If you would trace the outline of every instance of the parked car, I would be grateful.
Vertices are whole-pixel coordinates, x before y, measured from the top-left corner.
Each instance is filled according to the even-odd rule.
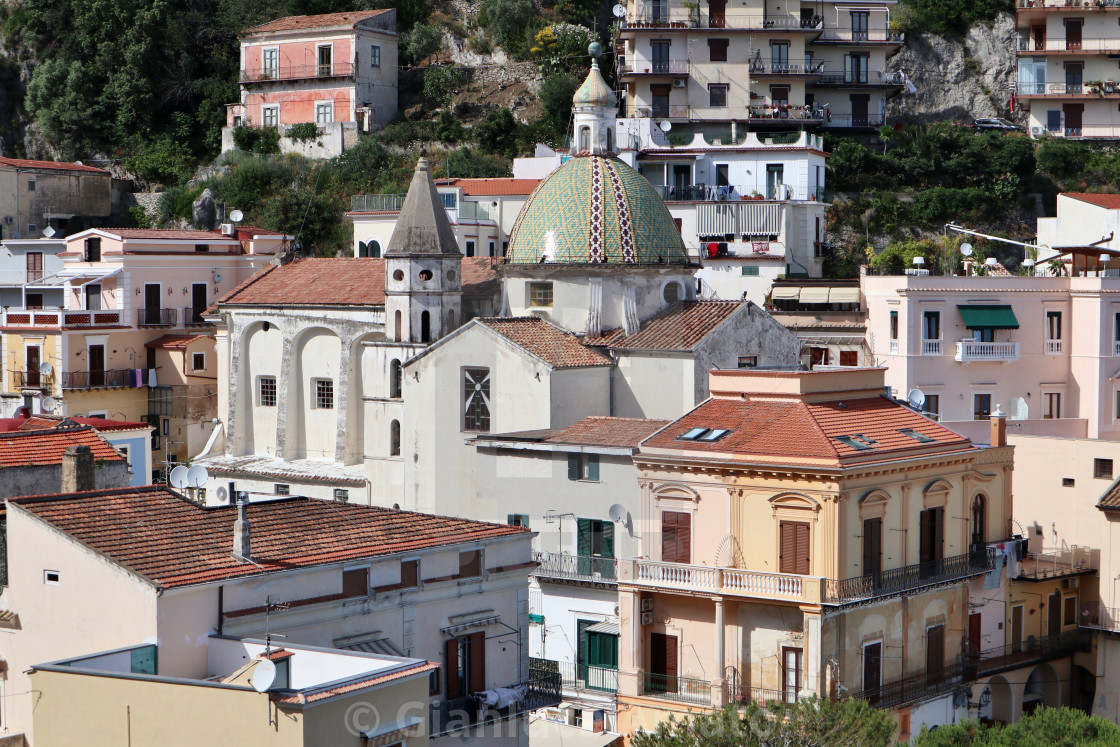
[[[974,120],[971,126],[973,130],[980,132],[987,131],[991,131],[1014,132],[1023,131],[1023,128],[1003,118],[980,118]]]

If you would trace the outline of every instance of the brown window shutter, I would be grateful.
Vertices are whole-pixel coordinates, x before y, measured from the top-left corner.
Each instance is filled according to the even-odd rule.
[[[673,693],[678,692],[678,683],[677,678],[678,670],[677,666],[678,658],[678,637],[665,635],[665,657],[666,691]]]
[[[795,573],[801,575],[809,575],[810,564],[809,524],[799,523],[795,525],[796,527],[796,552]]]
[[[469,635],[470,692],[479,692],[486,689],[485,663],[485,635],[482,631]]]
[[[862,571],[864,575],[878,574],[881,570],[882,519],[878,517],[863,520],[863,560]]]
[[[792,524],[788,522],[780,522],[779,562],[779,573],[792,573],[792,565],[794,554],[794,532]]]
[[[677,537],[678,547],[677,552],[678,562],[687,564],[691,562],[690,552],[691,542],[691,514],[685,513],[679,513],[677,521]]]
[[[447,697],[450,699],[461,697],[462,693],[459,690],[458,639],[453,638],[445,642],[445,665],[447,689]]]
[[[690,563],[691,515],[686,512],[662,512],[662,562]]]

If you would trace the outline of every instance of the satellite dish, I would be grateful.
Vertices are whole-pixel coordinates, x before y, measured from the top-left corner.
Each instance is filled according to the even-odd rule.
[[[664,132],[669,132],[672,128],[672,124],[667,120],[663,120],[658,125],[660,129]]]
[[[221,486],[216,489],[216,494],[218,501],[223,503],[227,501],[228,497],[228,490],[225,486]]]
[[[222,279],[222,277],[220,273],[215,273],[214,276],[214,281],[216,284],[221,283]]]
[[[52,238],[56,233],[55,229],[49,225],[42,231],[42,235],[47,238]]]
[[[194,465],[189,468],[186,473],[186,483],[188,487],[197,488],[205,485],[209,478],[206,468],[200,465]]]
[[[625,16],[626,10],[625,6],[621,4],[617,4],[613,6],[612,11],[613,15],[618,18],[621,18]]]
[[[259,693],[265,693],[271,688],[275,680],[276,674],[276,665],[271,661],[263,659],[259,660],[250,677],[250,682],[255,690]]]
[[[1022,261],[1022,265],[1026,267],[1031,267],[1035,266],[1036,262],[1034,259],[1029,258]]]
[[[967,257],[972,256],[973,252],[973,248],[971,244],[967,243],[963,243],[960,247],[960,251],[962,255]]]
[[[611,520],[616,523],[625,521],[628,512],[624,506],[616,503],[610,506],[608,513]]]
[[[48,396],[42,399],[41,404],[42,409],[47,412],[53,412],[58,408],[58,403],[56,399]]]
[[[926,396],[924,392],[917,388],[913,388],[908,395],[908,403],[914,408],[920,411],[926,402]]]
[[[244,215],[242,211],[238,209],[231,210],[229,217],[231,222],[238,223],[244,220]]]
[[[182,465],[178,465],[172,470],[169,476],[169,483],[175,488],[180,490],[186,488],[188,484],[188,468]]]
[[[53,366],[49,362],[43,361],[39,367],[39,371],[42,376],[48,377],[52,375],[53,371]]]
[[[994,266],[998,264],[998,259],[994,257],[989,257],[984,260],[984,265],[990,267]]]

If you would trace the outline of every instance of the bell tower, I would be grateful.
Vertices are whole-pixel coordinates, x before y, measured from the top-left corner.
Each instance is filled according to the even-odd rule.
[[[587,77],[573,97],[573,131],[572,151],[578,153],[591,153],[597,155],[614,155],[618,150],[614,135],[614,126],[618,111],[616,96],[603,79],[598,66],[598,58],[602,53],[602,46],[597,42],[593,42],[587,50],[592,59],[591,68]]]
[[[394,231],[385,252],[385,283],[386,339],[395,341],[419,343],[435,342],[461,325],[461,273],[462,255],[431,175],[426,157],[420,156]]]

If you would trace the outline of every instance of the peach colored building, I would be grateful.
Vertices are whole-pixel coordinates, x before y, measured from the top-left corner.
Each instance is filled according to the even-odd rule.
[[[152,464],[183,459],[201,450],[212,427],[208,422],[216,415],[217,365],[211,326],[202,316],[208,306],[266,264],[289,237],[249,226],[222,232],[143,229],[91,229],[67,237],[62,269],[26,285],[27,292],[46,290],[61,291],[60,306],[52,308],[6,308],[3,312],[5,390],[19,394],[31,411],[152,422]]]
[[[395,9],[284,17],[248,30],[241,38],[241,101],[227,106],[227,126],[223,133],[223,150],[233,149],[232,129],[238,126],[277,127],[283,136],[291,124],[314,123],[320,127],[320,144],[310,149],[288,141],[281,142],[285,150],[296,150],[310,156],[333,156],[354,145],[360,132],[373,132],[393,120],[397,114],[398,47]]]
[[[857,368],[814,372],[711,371],[712,398],[644,441],[635,457],[642,506],[634,521],[643,546],[639,559],[618,561],[620,623],[619,730],[625,735],[652,727],[669,715],[739,701],[854,696],[884,707],[941,709],[942,717],[922,716],[932,725],[953,718],[953,693],[967,677],[960,655],[1002,644],[1003,603],[984,601],[981,580],[993,566],[991,546],[1004,538],[1011,508],[1012,449],[981,447],[884,396],[884,369]],[[912,729],[902,718],[902,736]]]

